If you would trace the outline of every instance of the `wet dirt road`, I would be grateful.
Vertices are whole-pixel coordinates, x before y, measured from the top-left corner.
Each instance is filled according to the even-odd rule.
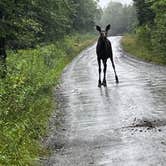
[[[166,68],[159,66],[138,61],[125,55],[120,46],[120,41],[121,37],[113,37],[109,39],[112,41],[116,69],[119,76],[120,83],[116,86],[113,70],[110,62],[108,62],[107,81],[108,87],[97,88],[98,74],[98,69],[95,50],[95,45],[85,50],[66,68],[62,77],[62,84],[56,93],[60,102],[59,107],[59,114],[61,115],[59,128],[53,120],[58,118],[54,115],[52,120],[50,136],[47,138],[46,143],[53,151],[52,157],[44,161],[44,165],[49,166],[87,166],[91,165],[98,166],[166,166]]]

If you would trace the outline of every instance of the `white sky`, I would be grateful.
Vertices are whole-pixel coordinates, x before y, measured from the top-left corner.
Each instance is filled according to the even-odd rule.
[[[107,6],[110,1],[119,2],[121,2],[123,4],[131,4],[132,2],[132,0],[100,0],[99,4],[102,8]]]

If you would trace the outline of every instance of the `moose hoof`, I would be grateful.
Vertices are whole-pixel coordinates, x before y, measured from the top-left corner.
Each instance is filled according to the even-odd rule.
[[[119,81],[119,80],[117,76],[116,77],[116,82],[118,85]]]
[[[102,85],[100,80],[98,83],[98,84],[99,89]]]
[[[106,80],[105,82],[104,80],[102,84],[105,88],[107,85]]]
[[[98,87],[101,88],[101,84],[98,84]]]

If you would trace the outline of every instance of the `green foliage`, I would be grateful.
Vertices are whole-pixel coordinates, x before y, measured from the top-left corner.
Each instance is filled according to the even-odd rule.
[[[129,53],[132,56],[133,55],[148,62],[151,62],[156,63],[162,65],[166,65],[166,56],[160,55],[159,51],[158,53],[154,53],[152,50],[148,49],[148,48],[144,42],[139,40],[137,36],[138,35],[129,34],[131,35],[125,35],[122,40],[122,45],[125,51]]]
[[[142,43],[146,45],[147,48],[151,49],[152,47],[151,42],[149,42],[149,40],[151,37],[151,30],[149,26],[147,25],[143,25],[145,26],[141,26],[136,29],[137,40],[140,42],[137,44],[142,44]]]
[[[41,41],[51,41],[56,40],[62,37],[71,29],[72,29],[72,25],[73,21],[72,17],[75,13],[76,11],[75,4],[70,0],[57,1],[53,0],[46,1],[42,0],[34,0],[36,1],[36,5],[37,7],[35,9],[36,14],[35,17],[42,27],[42,31],[38,34],[37,34],[40,38],[41,36]]]
[[[52,98],[52,87],[57,84],[58,79],[65,65],[82,49],[92,41],[93,36],[89,35],[82,35],[66,36],[69,34],[76,33],[76,31],[91,31],[95,23],[95,18],[101,16],[95,0],[82,0],[78,1],[74,0],[0,0],[0,75],[4,77],[0,82],[0,125],[1,129],[0,134],[0,165],[24,165],[22,166],[31,165],[42,151],[39,145],[38,140],[45,132],[49,115],[53,109]],[[10,55],[6,58],[6,52]],[[47,44],[47,46],[41,46]]]
[[[73,0],[76,5],[76,11],[73,24],[74,29],[78,30],[79,31],[92,31],[95,24],[95,20],[98,18],[100,18],[101,9],[98,9],[97,6],[97,2],[93,0]]]
[[[152,34],[151,41],[155,52],[159,52],[159,50],[161,55],[165,55],[166,57],[166,0],[159,0],[153,4],[152,8],[156,14],[155,21],[153,22],[155,22]]]
[[[0,165],[24,165],[22,166],[31,165],[42,151],[38,141],[44,134],[49,115],[53,109],[52,98],[52,87],[57,84],[60,75],[64,66],[82,49],[90,43],[95,36],[89,35],[82,35],[66,36],[69,34],[76,33],[76,31],[92,31],[96,18],[100,16],[101,11],[97,7],[97,3],[93,0],[18,0],[0,0],[0,75],[4,77],[0,82],[0,157]],[[6,52],[10,55],[6,58]],[[47,46],[41,46],[47,44]]]
[[[134,5],[136,6],[137,12],[137,16],[139,24],[137,25],[136,32],[137,39],[138,43],[136,44],[140,45],[144,45],[149,52],[149,53],[153,54],[150,56],[156,56],[152,58],[149,59],[154,59],[159,58],[159,62],[161,60],[163,60],[164,65],[165,64],[164,60],[166,59],[161,57],[166,57],[166,0],[157,0],[159,1],[151,0],[134,0]],[[158,60],[153,60],[156,61]]]
[[[103,15],[101,19],[101,24],[105,27],[109,22],[111,25],[111,31],[112,35],[114,35],[121,34],[125,32],[129,32],[133,30],[135,26],[137,21],[136,16],[135,8],[132,6],[124,6],[120,3],[116,2],[110,2],[108,6],[104,11]]]
[[[138,21],[140,26],[147,24],[153,24],[154,19],[155,15],[154,11],[151,8],[152,5],[154,0],[133,0],[136,7]]]
[[[82,31],[92,31],[95,24],[95,18],[100,16],[100,11],[97,6],[97,2],[93,0],[34,0],[1,0],[0,3],[0,39],[5,37],[8,47],[16,49],[17,48],[26,48],[33,47],[37,44],[43,42],[48,42],[63,38],[63,36],[71,32]]]
[[[12,1],[5,0],[1,0],[0,3],[0,38],[2,37],[6,38],[8,42],[11,41],[20,41],[21,37],[26,36],[26,43],[31,43],[32,39],[36,38],[35,37],[35,35],[37,32],[38,34],[41,29],[41,27],[39,23],[34,19],[33,14],[34,10],[32,9],[36,6],[33,3],[33,1],[25,0],[26,1],[18,0],[19,1],[11,0]]]
[[[40,154],[46,153],[43,149],[39,143],[39,139],[45,134],[45,130],[48,124],[48,120],[50,115],[53,110],[54,105],[52,101],[52,87],[57,85],[59,77],[63,69],[68,62],[81,50],[90,44],[95,37],[91,35],[77,35],[72,36],[67,36],[62,40],[53,44],[48,45],[43,47],[39,46],[35,49],[20,50],[17,52],[10,51],[7,61],[8,61],[8,73],[5,79],[0,81],[0,153],[0,165],[8,165],[17,166],[22,165],[24,166],[29,165],[33,165],[38,158]]]

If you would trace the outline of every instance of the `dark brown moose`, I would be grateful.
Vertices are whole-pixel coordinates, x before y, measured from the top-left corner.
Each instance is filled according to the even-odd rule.
[[[107,25],[105,30],[101,30],[101,27],[100,26],[96,26],[96,29],[100,34],[97,44],[96,51],[97,55],[97,59],[99,68],[99,76],[98,87],[101,87],[102,85],[106,87],[107,85],[106,79],[107,63],[107,59],[110,58],[115,75],[116,84],[117,83],[119,83],[119,81],[118,77],[116,73],[115,67],[113,59],[113,55],[111,43],[107,38],[108,32],[109,31],[111,27],[110,25],[111,24]],[[104,68],[103,72],[104,72],[103,82],[101,82],[101,60],[102,60]]]

